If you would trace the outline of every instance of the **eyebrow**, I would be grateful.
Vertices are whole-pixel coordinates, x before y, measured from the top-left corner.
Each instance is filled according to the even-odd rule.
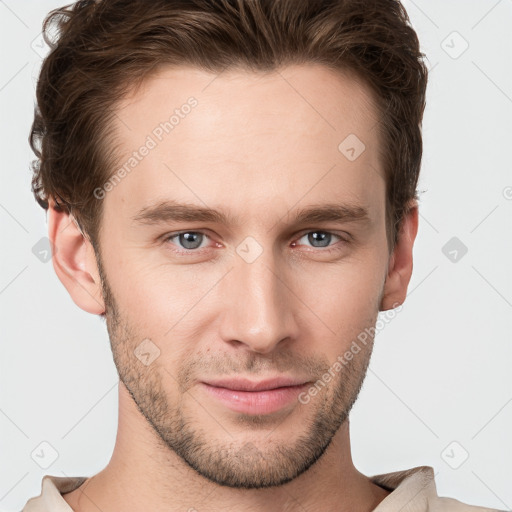
[[[149,225],[176,222],[208,222],[229,225],[239,224],[239,217],[228,214],[222,211],[200,206],[182,203],[171,200],[166,200],[142,208],[132,219],[135,223]],[[368,209],[360,205],[354,204],[346,204],[329,203],[325,204],[314,205],[298,210],[292,217],[292,224],[301,224],[327,222],[342,222],[365,221],[370,220]],[[290,211],[284,216],[289,217]]]

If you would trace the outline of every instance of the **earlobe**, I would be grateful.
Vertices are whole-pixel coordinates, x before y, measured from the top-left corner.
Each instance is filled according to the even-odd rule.
[[[75,303],[82,309],[92,314],[101,315],[105,310],[100,279],[94,252],[92,245],[88,239],[81,232],[75,220],[68,212],[55,209],[55,202],[50,199],[48,211],[48,236],[54,247],[54,253],[52,257],[53,264],[56,274],[67,290]]]
[[[415,200],[405,214],[401,224],[397,243],[390,258],[386,280],[379,310],[384,311],[396,308],[404,302],[407,295],[407,290],[413,270],[413,247],[418,229],[418,205]]]

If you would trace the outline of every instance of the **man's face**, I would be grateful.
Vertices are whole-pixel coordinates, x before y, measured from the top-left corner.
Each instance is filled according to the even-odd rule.
[[[153,427],[156,438],[204,476],[222,485],[252,488],[283,484],[309,468],[323,453],[348,414],[363,382],[372,347],[371,340],[340,367],[335,364],[364,330],[375,324],[388,267],[388,250],[385,228],[385,188],[380,161],[376,112],[367,89],[350,78],[316,65],[290,67],[270,74],[228,71],[217,76],[191,68],[165,69],[118,105],[115,127],[121,168],[137,152],[129,172],[106,194],[100,235],[101,261],[108,330],[118,373],[139,409]],[[226,378],[241,378],[258,382],[283,375],[306,385],[283,393],[224,392],[204,383]],[[183,210],[151,210],[166,202],[219,210],[227,219],[188,217]],[[316,215],[299,223],[295,217],[304,210],[329,206],[345,207],[348,217],[330,220]],[[191,108],[183,107],[191,96],[197,101]],[[175,113],[174,126],[162,125]],[[330,370],[332,378],[327,384],[321,377]],[[307,391],[317,382],[316,394]]]

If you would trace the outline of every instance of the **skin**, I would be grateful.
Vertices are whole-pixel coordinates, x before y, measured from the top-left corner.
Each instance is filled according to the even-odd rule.
[[[378,314],[404,302],[412,270],[412,251],[418,225],[417,203],[413,203],[402,223],[398,243],[390,254],[385,229],[385,185],[381,166],[377,113],[370,90],[351,75],[334,72],[316,64],[291,66],[269,74],[230,69],[217,76],[194,68],[165,68],[119,102],[114,127],[120,167],[162,121],[194,95],[199,103],[122,181],[106,194],[99,242],[102,256],[97,255],[68,214],[49,208],[49,235],[56,248],[52,264],[77,306],[95,315],[105,314],[115,363],[119,373],[119,424],[113,455],[106,467],[64,498],[75,511],[251,511],[372,511],[389,493],[357,470],[352,462],[348,416],[364,379],[373,344],[371,339],[307,404],[295,400],[277,412],[261,415],[236,413],[203,391],[201,380],[238,375],[254,380],[281,375],[317,382],[365,329],[375,325]],[[170,221],[153,224],[136,223],[132,218],[150,203],[169,200],[221,210],[234,218],[230,225],[215,221]],[[323,221],[297,225],[292,220],[296,210],[329,203],[358,205],[368,210],[367,220]],[[367,148],[355,161],[349,161],[337,147],[350,134],[356,134]],[[143,364],[133,352],[147,338],[160,353],[149,365]],[[236,250],[245,246],[254,256],[257,246],[244,245],[248,236],[256,240],[262,253],[251,263]],[[193,248],[175,233],[189,231],[197,234]],[[311,233],[331,234],[323,244],[315,241]]]

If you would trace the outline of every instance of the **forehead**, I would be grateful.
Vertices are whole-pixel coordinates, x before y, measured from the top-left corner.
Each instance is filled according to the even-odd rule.
[[[291,66],[270,72],[256,72],[234,69],[215,74],[192,67],[168,67],[160,70],[144,83],[142,87],[123,98],[117,105],[114,126],[117,155],[116,171],[126,170],[108,194],[106,209],[128,217],[155,200],[170,199],[237,210],[234,215],[261,215],[278,205],[281,213],[322,199],[330,203],[346,200],[354,204],[364,204],[374,209],[382,206],[384,185],[379,155],[378,116],[371,91],[352,74],[334,71],[317,64]]]

